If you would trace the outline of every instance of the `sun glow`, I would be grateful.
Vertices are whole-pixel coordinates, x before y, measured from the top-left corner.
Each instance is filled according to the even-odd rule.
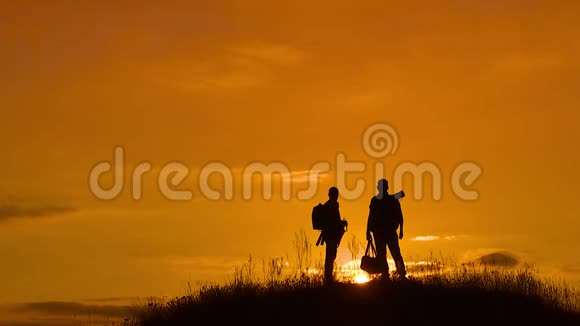
[[[366,283],[370,281],[370,279],[366,274],[362,273],[360,273],[354,277],[354,282],[357,284],[361,284]]]
[[[360,260],[356,259],[348,262],[348,263],[342,265],[339,271],[338,270],[339,278],[343,281],[349,283],[361,284],[369,282],[371,279],[367,273],[360,269]]]

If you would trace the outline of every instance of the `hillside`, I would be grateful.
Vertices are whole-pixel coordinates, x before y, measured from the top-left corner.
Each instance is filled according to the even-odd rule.
[[[363,284],[351,284],[339,283],[329,286],[322,285],[318,280],[306,277],[262,284],[251,282],[234,281],[230,285],[205,287],[198,293],[178,298],[166,303],[152,303],[138,316],[137,324],[145,326],[162,325],[227,324],[310,325],[403,324],[407,325],[444,324],[511,324],[580,325],[580,316],[577,312],[577,292],[552,286],[537,279],[526,270],[517,273],[479,272],[465,272],[462,277],[437,276],[403,281],[373,281]]]

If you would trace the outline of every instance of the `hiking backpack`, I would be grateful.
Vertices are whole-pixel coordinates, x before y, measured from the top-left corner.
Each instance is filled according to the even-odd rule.
[[[326,219],[325,208],[323,204],[320,203],[314,207],[312,211],[312,226],[314,230],[323,230],[326,224]]]

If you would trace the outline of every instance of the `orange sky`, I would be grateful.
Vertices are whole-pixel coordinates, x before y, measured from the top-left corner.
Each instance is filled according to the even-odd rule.
[[[326,198],[325,189],[334,184],[333,178],[322,179],[321,190],[313,200],[242,200],[237,188],[234,201],[210,201],[201,196],[194,172],[180,187],[194,190],[194,201],[183,202],[166,201],[156,188],[156,175],[165,163],[179,160],[196,172],[208,162],[221,161],[238,172],[251,162],[284,162],[293,171],[305,171],[318,161],[333,161],[338,152],[353,160],[377,162],[362,151],[361,136],[366,127],[381,121],[395,127],[400,137],[399,151],[385,161],[388,168],[403,161],[436,163],[443,172],[443,200],[405,198],[406,238],[401,244],[404,256],[427,256],[431,250],[459,257],[481,250],[506,250],[543,268],[546,273],[577,282],[580,273],[577,194],[579,155],[578,107],[580,38],[577,1],[411,1],[404,4],[384,0],[362,5],[355,1],[294,2],[284,5],[263,1],[145,3],[120,5],[117,1],[92,3],[25,1],[2,5],[0,12],[0,93],[2,101],[0,181],[0,302],[15,302],[180,294],[188,281],[223,280],[232,267],[247,256],[270,257],[292,253],[293,233],[304,228],[313,239],[317,233],[310,229],[310,208]],[[151,161],[154,171],[146,175],[142,201],[132,201],[129,187],[114,201],[98,201],[88,189],[90,169],[100,161],[111,160],[116,145],[126,148],[128,170],[141,161]],[[451,193],[449,173],[462,161],[476,162],[484,171],[473,187],[481,194],[477,202],[462,201]],[[341,201],[342,214],[350,220],[349,235],[363,236],[374,181],[371,173],[366,173],[367,190],[362,199]],[[456,236],[455,240],[411,241],[415,236]],[[405,179],[404,190],[412,194],[412,179]]]

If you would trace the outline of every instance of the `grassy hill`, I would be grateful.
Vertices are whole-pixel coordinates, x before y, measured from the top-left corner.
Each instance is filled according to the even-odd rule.
[[[393,324],[421,325],[430,324],[507,324],[580,325],[578,292],[561,285],[556,285],[540,279],[529,269],[511,271],[464,269],[458,271],[432,274],[406,280],[374,280],[364,284],[340,283],[324,286],[318,277],[305,275],[278,281],[256,282],[243,277],[236,278],[230,284],[205,286],[200,291],[166,302],[152,302],[136,316],[135,324],[144,326],[155,325],[192,325],[206,323],[221,325],[229,324],[250,325],[255,324],[282,325],[293,325],[316,324],[320,325]]]
[[[345,270],[334,270],[341,282],[330,285],[324,285],[320,274],[321,264],[320,260],[312,269],[311,243],[302,231],[296,235],[294,244],[296,255],[292,270],[284,274],[288,262],[278,258],[262,262],[263,277],[259,278],[251,256],[248,262],[234,270],[233,280],[225,284],[204,285],[198,290],[168,301],[151,300],[144,306],[135,309],[133,317],[125,321],[124,326],[195,325],[199,324],[222,325],[430,325],[448,324],[475,325],[580,325],[580,294],[577,290],[557,281],[541,278],[533,268],[527,265],[503,264],[510,267],[490,267],[488,260],[466,265],[429,257],[420,264],[409,263],[406,270],[411,274],[407,280],[384,280],[372,279],[366,283],[354,284],[362,280],[354,276],[368,275],[358,269],[361,249],[354,237],[348,245],[354,263]]]

